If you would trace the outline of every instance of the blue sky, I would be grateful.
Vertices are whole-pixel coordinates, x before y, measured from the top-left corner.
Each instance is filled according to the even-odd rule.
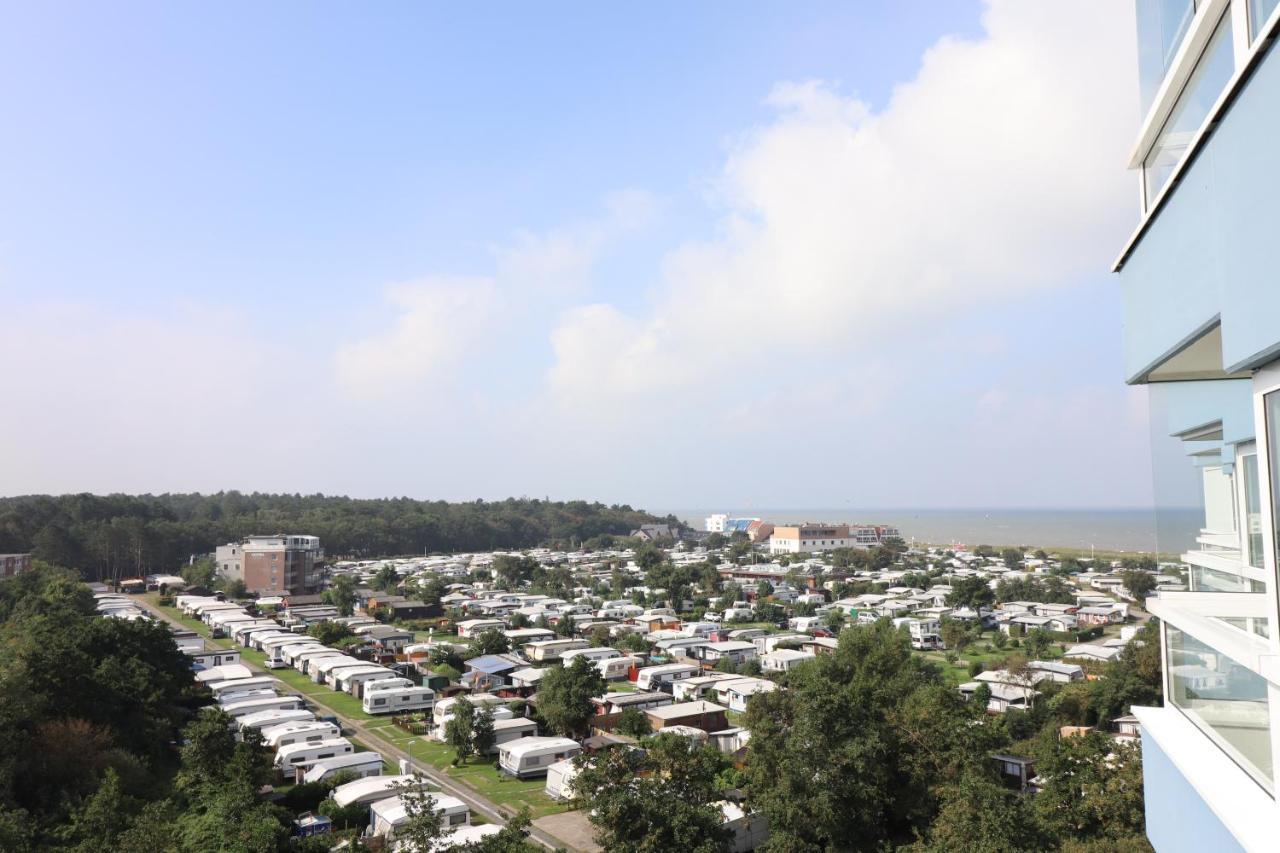
[[[1122,160],[1137,117],[1130,20],[1103,0],[1063,15],[1049,3],[864,3],[548,4],[12,4],[0,40],[0,315],[9,315],[0,394],[26,416],[0,425],[0,493],[246,489],[459,498],[523,494],[594,498],[652,506],[1084,506],[1142,504],[1149,488],[1141,398],[1121,385],[1118,297],[1105,268],[1134,219],[1135,192]],[[1092,31],[1093,54],[1074,49]]]

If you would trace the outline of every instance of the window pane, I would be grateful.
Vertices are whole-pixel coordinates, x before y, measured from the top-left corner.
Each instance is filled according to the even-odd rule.
[[[1260,490],[1257,457],[1255,453],[1241,457],[1241,464],[1245,507],[1244,516],[1245,537],[1248,565],[1259,568],[1264,567],[1263,544],[1261,520]]]
[[[1273,778],[1267,685],[1265,679],[1213,648],[1179,629],[1167,625],[1168,672],[1172,702],[1203,729],[1246,770],[1270,790]]]
[[[1256,40],[1262,34],[1261,30],[1275,9],[1279,0],[1249,0],[1249,4],[1251,31],[1251,37]]]
[[[1223,91],[1234,70],[1230,15],[1228,10],[1212,35],[1194,71],[1171,113],[1144,164],[1146,198],[1148,205],[1167,183],[1174,169],[1183,158],[1194,136],[1206,119],[1211,108]]]
[[[1141,107],[1144,114],[1149,108],[1164,76],[1194,17],[1195,7],[1193,0],[1138,0],[1136,5]]]

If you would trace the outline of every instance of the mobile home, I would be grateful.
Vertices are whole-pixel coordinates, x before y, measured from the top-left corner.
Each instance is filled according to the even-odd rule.
[[[575,740],[559,737],[523,737],[499,747],[499,766],[503,772],[521,779],[545,775],[552,764],[578,755],[581,751],[581,747]]]
[[[291,722],[307,722],[316,720],[314,713],[305,709],[295,709],[291,710],[271,710],[261,711],[246,715],[237,720],[236,724],[241,731],[249,729],[261,729]]]
[[[278,696],[274,697],[250,699],[224,706],[222,710],[235,720],[248,715],[263,711],[280,710],[301,710],[305,708],[305,704],[301,698],[296,696]]]
[[[495,738],[493,746],[487,751],[489,755],[496,754],[502,745],[525,737],[536,736],[537,732],[537,723],[530,719],[512,717],[508,719],[495,720],[493,725]]]
[[[314,657],[308,660],[306,666],[306,673],[316,684],[324,684],[329,672],[333,669],[349,665],[361,665],[367,662],[345,654],[340,654],[336,656]]]
[[[331,795],[337,805],[343,808],[350,806],[368,806],[375,802],[397,796],[400,791],[400,786],[414,784],[415,776],[408,774],[401,775],[384,775],[367,777],[342,784],[334,788]]]
[[[373,664],[368,664],[358,669],[343,671],[336,688],[357,697],[361,696],[360,689],[361,685],[372,682],[396,677],[394,671],[384,666]]]
[[[289,768],[309,767],[319,761],[341,755],[347,755],[354,752],[354,747],[347,738],[339,737],[312,743],[308,742],[295,743],[281,748],[277,751],[274,762],[277,768],[287,772]]]
[[[410,686],[376,690],[365,694],[362,699],[362,707],[366,713],[375,714],[395,713],[431,709],[436,701],[434,691],[429,687]]]
[[[381,774],[383,769],[383,758],[378,752],[364,751],[327,758],[312,764],[303,774],[300,768],[296,771],[301,775],[300,781],[306,783],[317,783],[341,774],[351,774],[358,778],[377,776]]]
[[[214,683],[209,688],[213,696],[217,698],[231,692],[267,687],[272,688],[277,687],[281,684],[277,679],[267,676],[252,676],[247,678],[237,679],[231,679]]]
[[[370,806],[370,815],[373,835],[394,838],[398,827],[402,826],[408,819],[407,809],[399,795],[373,802]],[[446,827],[469,825],[469,810],[465,803],[454,797],[446,795],[434,795],[435,804],[441,816],[441,823]]]
[[[564,652],[577,649],[585,649],[589,647],[589,642],[584,639],[557,639],[523,644],[524,653],[529,660],[535,662],[545,662],[558,660]]]
[[[279,749],[297,743],[312,743],[339,738],[342,734],[338,726],[329,722],[313,720],[309,721],[297,721],[284,723],[260,729],[266,745],[272,749]]]
[[[578,772],[572,759],[565,759],[550,765],[547,769],[545,792],[547,796],[554,800],[561,801],[573,799],[572,783]]]
[[[692,677],[700,672],[700,667],[690,664],[668,664],[639,669],[635,687],[639,691],[653,691],[658,690],[670,693],[672,682]]]

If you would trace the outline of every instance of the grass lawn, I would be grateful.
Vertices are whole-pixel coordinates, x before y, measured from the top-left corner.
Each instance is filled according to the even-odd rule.
[[[492,763],[479,761],[473,758],[467,765],[456,768],[449,768],[447,772],[451,778],[466,783],[484,797],[494,803],[516,811],[524,807],[529,807],[533,819],[569,810],[569,805],[551,800],[545,793],[545,779],[518,780],[500,773]]]
[[[1017,649],[1008,644],[1002,649],[996,649],[989,640],[982,640],[969,646],[961,653],[955,665],[948,662],[943,651],[915,652],[938,665],[948,683],[957,686],[972,680],[968,670],[971,663],[975,661],[981,662],[985,669],[994,669],[998,662],[1014,654],[1025,654],[1025,648],[1020,645]],[[1065,650],[1064,646],[1058,643],[1052,643],[1041,659],[1054,660],[1061,658]]]

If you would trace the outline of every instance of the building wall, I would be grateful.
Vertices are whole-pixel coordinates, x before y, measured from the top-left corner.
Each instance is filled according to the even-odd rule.
[[[1212,811],[1153,738],[1144,733],[1142,737],[1142,748],[1147,836],[1158,853],[1209,853],[1227,853],[1245,850]]]
[[[1280,66],[1273,52],[1264,60],[1156,216],[1120,271],[1124,306],[1125,373],[1131,379],[1221,316],[1223,365],[1228,368],[1256,366],[1273,347],[1277,338],[1275,318],[1280,312],[1280,288],[1275,285],[1274,236],[1280,228],[1280,171],[1270,167],[1280,129]]]
[[[20,554],[0,554],[0,578],[7,578],[32,569],[32,556],[29,552]]]

